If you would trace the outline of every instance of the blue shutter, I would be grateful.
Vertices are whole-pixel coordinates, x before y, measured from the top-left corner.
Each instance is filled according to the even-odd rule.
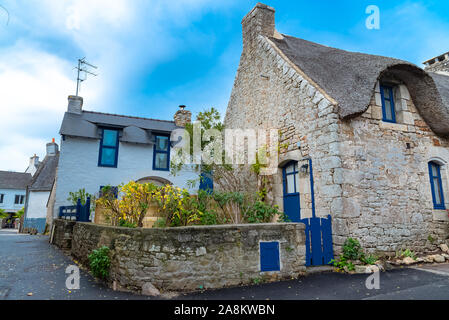
[[[279,242],[260,242],[260,268],[262,272],[273,271],[280,271],[280,261]]]

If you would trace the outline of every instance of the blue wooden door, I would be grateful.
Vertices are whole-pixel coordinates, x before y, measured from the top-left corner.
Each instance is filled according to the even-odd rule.
[[[287,164],[283,169],[283,196],[284,212],[292,222],[300,222],[300,202],[299,185],[298,166],[298,162],[292,161]]]
[[[327,265],[334,258],[333,253],[332,230],[332,220],[330,215],[326,218],[315,217],[303,219],[300,221],[305,224],[305,229],[306,239],[305,243],[306,249],[306,266],[323,265]]]

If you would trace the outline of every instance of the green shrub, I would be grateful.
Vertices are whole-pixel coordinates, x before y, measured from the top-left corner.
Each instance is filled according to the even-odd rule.
[[[361,259],[361,261],[365,263],[366,264],[371,265],[375,264],[376,260],[377,262],[377,257],[373,255],[369,255],[365,256],[365,254]]]
[[[153,228],[165,228],[166,226],[166,220],[163,218],[158,218],[153,225]]]
[[[412,251],[409,249],[405,249],[407,250],[399,250],[396,254],[397,257],[402,258],[409,257],[415,260],[416,260],[416,254]]]
[[[137,227],[136,224],[131,222],[124,219],[120,219],[119,222],[119,226],[122,227],[131,228],[135,228]]]
[[[347,260],[360,260],[363,256],[364,255],[360,244],[358,240],[352,238],[348,238],[344,243],[343,248],[343,257]]]
[[[90,264],[90,268],[94,276],[102,279],[106,279],[109,275],[109,271],[111,262],[109,255],[110,249],[105,246],[100,248],[93,251],[88,257]]]

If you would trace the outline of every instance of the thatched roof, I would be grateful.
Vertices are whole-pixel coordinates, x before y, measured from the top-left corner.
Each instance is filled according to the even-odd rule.
[[[392,58],[347,51],[329,47],[294,37],[283,35],[283,39],[270,38],[280,50],[338,103],[340,117],[344,119],[354,117],[366,111],[369,105],[376,84],[379,79],[387,74],[392,75],[401,80],[407,85],[411,96],[419,112],[435,133],[444,136],[449,136],[449,77],[442,75],[427,72],[415,65],[409,62]]]

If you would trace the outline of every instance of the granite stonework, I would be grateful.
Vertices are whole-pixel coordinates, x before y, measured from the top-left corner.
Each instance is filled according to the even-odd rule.
[[[304,225],[288,223],[207,226],[172,228],[134,229],[96,225],[91,223],[76,223],[73,229],[71,248],[72,256],[84,265],[88,266],[88,256],[93,250],[106,245],[111,249],[111,264],[110,281],[119,289],[140,292],[148,282],[161,291],[185,291],[233,286],[253,283],[255,279],[267,281],[296,278],[305,272],[305,240]],[[259,241],[279,241],[281,270],[277,272],[260,272]],[[56,219],[55,244],[65,238],[57,233],[64,230],[62,221]]]
[[[55,219],[52,226],[53,230],[50,236],[50,243],[55,244],[62,249],[66,250],[70,250],[72,246],[73,229],[76,223],[75,221],[66,220],[60,219]]]
[[[280,150],[278,170],[272,177],[273,184],[271,196],[275,204],[283,208],[282,167],[290,160],[299,161],[299,165],[307,164],[310,157],[313,167],[314,192],[316,216],[322,217],[332,215],[334,249],[338,254],[345,239],[351,237],[358,239],[364,248],[371,252],[390,254],[401,248],[409,248],[418,252],[436,251],[437,245],[449,238],[449,219],[447,210],[434,210],[427,162],[434,161],[441,165],[446,204],[449,208],[449,169],[449,139],[436,135],[425,122],[414,105],[411,93],[403,81],[383,73],[381,80],[394,84],[397,123],[382,122],[382,113],[379,83],[373,85],[371,104],[366,112],[343,121],[338,113],[338,104],[311,79],[284,55],[271,39],[283,38],[274,28],[274,9],[259,3],[243,20],[243,50],[225,118],[225,126],[229,128],[248,129],[278,129],[280,133]],[[311,188],[308,174],[299,173],[299,185],[301,218],[311,217]],[[241,169],[240,175],[249,175],[250,170]]]

